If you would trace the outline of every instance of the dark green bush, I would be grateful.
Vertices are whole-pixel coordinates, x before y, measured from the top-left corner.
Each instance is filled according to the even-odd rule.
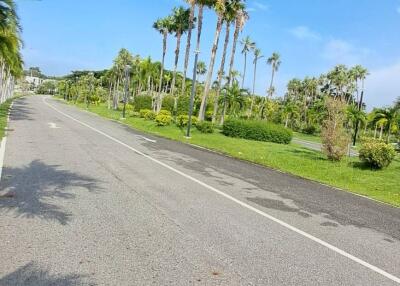
[[[212,123],[208,121],[201,121],[196,123],[196,128],[202,133],[212,133],[214,132],[214,128]]]
[[[155,121],[158,127],[159,126],[166,126],[171,124],[172,118],[170,115],[160,114],[155,117]]]
[[[302,129],[302,133],[311,135],[315,134],[317,130],[316,126],[312,125],[308,125],[310,126],[307,126]]]
[[[384,142],[377,140],[366,140],[362,145],[359,151],[359,157],[361,161],[373,168],[380,169],[384,168],[390,165],[394,158],[395,158],[396,154],[395,150],[393,146]]]
[[[139,95],[135,97],[134,102],[135,111],[139,111],[143,109],[151,109],[152,107],[152,97],[147,95]]]
[[[179,115],[178,117],[177,115],[176,121],[176,125],[179,127],[183,127],[187,126],[189,117],[187,116],[189,115]],[[192,117],[192,124],[196,124],[197,122],[197,117],[193,116]]]
[[[223,124],[222,133],[227,136],[233,137],[237,137],[247,139],[261,141],[266,141],[284,144],[290,144],[292,137],[292,131],[287,129],[282,126],[277,125],[258,120],[249,120],[229,119]]]

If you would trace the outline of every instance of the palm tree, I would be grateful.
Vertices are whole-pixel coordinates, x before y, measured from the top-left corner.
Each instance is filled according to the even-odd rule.
[[[239,35],[243,28],[246,22],[249,18],[247,11],[245,10],[245,6],[244,1],[240,0],[231,0],[229,5],[232,12],[235,16],[235,29],[233,39],[232,46],[228,76],[228,86],[231,86],[232,82],[232,73],[233,69],[236,50],[237,43]],[[224,105],[220,123],[222,125],[224,122],[224,118],[226,111],[226,102],[224,99]]]
[[[225,37],[222,56],[220,66],[217,77],[216,92],[214,103],[214,107],[213,111],[212,122],[215,124],[218,111],[219,104],[220,90],[221,92],[222,81],[224,74],[227,51],[228,46],[230,37],[230,27],[232,23],[235,19],[235,14],[231,7],[230,3],[228,2],[225,8],[225,12],[224,15],[223,20],[225,24]]]
[[[220,35],[222,27],[224,14],[225,10],[225,0],[219,0],[215,2],[214,9],[217,15],[217,22],[214,39],[213,45],[211,51],[210,64],[209,62],[208,71],[204,87],[204,91],[201,102],[198,118],[200,121],[204,120],[207,102],[208,95],[211,87],[214,67],[219,40]]]
[[[267,92],[267,93],[270,99],[271,98],[275,90],[273,86],[274,77],[279,68],[281,63],[280,56],[278,53],[274,52],[267,60],[267,62],[270,66],[271,64],[272,70],[271,77],[270,86]]]
[[[205,62],[201,61],[199,61],[197,65],[197,72],[196,70],[197,75],[205,75],[207,72],[207,68]]]
[[[183,76],[181,91],[181,95],[184,95],[186,86],[187,71],[189,60],[190,53],[191,43],[192,30],[194,29],[194,25],[195,17],[194,18],[196,4],[196,0],[185,0],[190,6],[189,20],[188,24],[188,28],[187,41],[186,46],[184,63]]]
[[[186,9],[183,7],[173,8],[173,12],[172,19],[173,19],[172,30],[175,34],[177,40],[175,54],[174,68],[171,86],[171,94],[174,95],[174,93],[176,78],[177,68],[179,59],[180,49],[181,36],[189,29],[190,9]]]
[[[251,40],[252,39],[248,36],[246,36],[240,43],[242,44],[243,48],[241,52],[243,55],[244,53],[244,67],[242,77],[242,81],[241,88],[245,87],[244,86],[245,79],[247,66],[247,53],[254,49],[255,47],[255,42]]]
[[[383,133],[384,128],[387,127],[387,142],[389,142],[392,130],[397,130],[399,126],[398,125],[400,115],[395,107],[390,107],[392,108],[380,109],[376,110],[375,112],[375,116],[374,121],[377,122],[381,129],[380,132],[380,138],[378,139],[382,139]]]
[[[252,97],[250,109],[249,116],[253,115],[252,114],[254,104],[255,96],[256,75],[257,71],[257,66],[258,60],[262,58],[264,56],[261,54],[261,50],[258,48],[254,48],[253,53],[254,53],[253,66],[254,64],[253,78]]]
[[[16,12],[15,4],[13,0],[0,0],[0,104],[14,95],[13,94],[15,83],[15,79],[23,74],[23,61],[20,52],[22,44],[20,36],[21,29],[19,23],[19,19]]]
[[[245,103],[245,98],[249,95],[249,91],[245,89],[240,88],[239,83],[238,81],[234,81],[232,85],[225,88],[227,110],[229,110],[229,114],[236,116],[240,110],[244,107]]]
[[[163,42],[162,59],[160,71],[159,85],[158,89],[158,93],[157,110],[160,110],[162,105],[162,91],[163,77],[165,58],[167,47],[167,42],[168,34],[171,33],[173,20],[171,16],[167,16],[169,17],[159,19],[153,24],[153,28],[155,29],[163,35]]]

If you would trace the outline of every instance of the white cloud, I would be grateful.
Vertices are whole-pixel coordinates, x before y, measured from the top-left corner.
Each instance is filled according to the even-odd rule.
[[[305,26],[298,26],[288,31],[292,34],[292,35],[299,39],[304,40],[308,39],[315,40],[320,40],[321,38],[321,36],[317,33],[311,30],[309,27]]]
[[[322,56],[326,59],[332,62],[332,64],[345,64],[349,65],[360,64],[371,54],[371,50],[364,48],[359,48],[348,42],[340,39],[330,39],[325,45],[323,49]]]
[[[253,1],[251,5],[252,6],[248,8],[247,11],[251,12],[260,11],[267,11],[269,8],[269,6],[263,3],[257,1]]]
[[[378,107],[387,106],[393,104],[396,98],[400,96],[400,60],[392,65],[376,69],[370,70],[370,75],[366,78],[365,87],[365,92],[366,100],[369,110],[373,107]]]

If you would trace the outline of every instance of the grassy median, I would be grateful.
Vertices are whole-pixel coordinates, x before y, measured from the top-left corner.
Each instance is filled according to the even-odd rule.
[[[106,106],[104,104],[97,106],[89,106],[90,111],[106,118],[117,120],[138,130],[146,132],[174,140],[201,146],[238,158],[276,169],[305,178],[313,180],[369,197],[387,203],[400,207],[400,187],[399,183],[400,165],[399,157],[385,170],[372,170],[360,164],[358,158],[347,158],[340,162],[331,162],[320,152],[307,149],[294,143],[286,145],[264,142],[260,142],[227,137],[218,132],[211,134],[203,134],[193,128],[191,140],[184,138],[185,131],[173,125],[158,128],[153,121],[147,121],[141,118],[129,117],[125,120],[120,121],[121,111],[108,110]],[[83,104],[77,106],[84,108]]]

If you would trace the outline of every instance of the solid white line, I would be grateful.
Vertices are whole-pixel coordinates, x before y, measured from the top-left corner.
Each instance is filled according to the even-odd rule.
[[[44,103],[59,113],[84,126],[104,136],[117,143],[154,162],[196,183],[228,199],[243,207],[256,213],[270,220],[275,222],[284,227],[323,246],[365,267],[399,284],[400,284],[400,278],[397,277],[373,265],[334,246],[329,243],[322,240],[285,222],[270,215],[227,194],[199,180],[160,161],[150,156],[145,154],[140,151],[105,133],[63,112],[51,105],[43,98]]]
[[[138,135],[136,136],[140,138],[141,138],[149,142],[155,143],[158,141],[150,139],[144,136]]]

